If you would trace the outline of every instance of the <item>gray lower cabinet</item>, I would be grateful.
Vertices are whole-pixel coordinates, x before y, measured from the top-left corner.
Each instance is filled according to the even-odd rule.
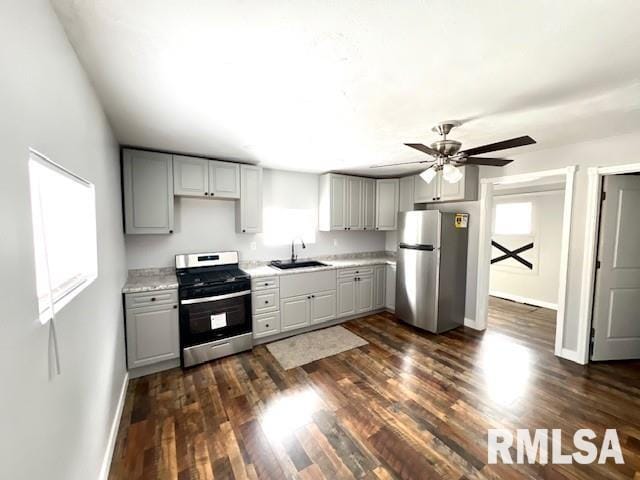
[[[174,185],[173,177],[172,156],[168,154],[128,149],[123,149],[123,190],[124,202],[125,234],[164,234],[173,233],[174,217],[173,191]]]
[[[335,290],[331,290],[312,294],[311,303],[311,323],[316,324],[325,322],[336,318],[336,299],[337,295]]]
[[[386,275],[386,265],[376,265],[374,268],[374,288],[373,309],[375,310],[385,308]]]
[[[385,307],[391,311],[395,311],[395,301],[396,279],[396,265],[386,265],[386,278]]]
[[[364,276],[356,277],[356,313],[365,313],[370,311],[373,309],[374,293],[374,275],[368,275]]]
[[[281,314],[281,331],[285,332],[286,331],[302,328],[310,325],[311,309],[310,295],[301,295],[294,297],[288,298],[281,300],[280,310]]]
[[[348,278],[338,279],[337,286],[337,315],[339,318],[348,316],[355,315],[356,311],[356,280],[352,277]]]
[[[178,305],[177,290],[138,294],[127,294],[125,299],[126,313],[127,357],[129,370],[173,359],[178,359],[180,355]]]
[[[280,333],[281,329],[280,312],[276,310],[276,312],[267,313],[253,316],[253,338],[261,338]]]

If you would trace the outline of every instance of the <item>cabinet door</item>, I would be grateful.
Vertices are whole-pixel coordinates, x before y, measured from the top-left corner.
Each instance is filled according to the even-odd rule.
[[[399,180],[399,211],[402,212],[410,211],[414,210],[414,194],[415,196],[414,187],[414,176],[410,176],[408,177],[404,177]]]
[[[418,175],[414,175],[414,203],[419,203],[432,202],[436,200],[437,194],[437,186],[439,175],[434,178],[429,184]]]
[[[172,156],[167,154],[134,150],[123,150],[123,180],[125,224],[125,234],[162,234],[173,233],[174,212],[173,203],[173,179]]]
[[[385,275],[386,265],[379,265],[374,268],[374,290],[373,309],[379,309],[384,308],[385,304],[386,274]]]
[[[345,230],[347,227],[346,212],[346,177],[337,175],[331,175],[330,180],[330,230]]]
[[[376,181],[377,190],[376,195],[376,230],[397,230],[397,224],[398,203],[399,187],[399,179],[384,179]]]
[[[347,177],[347,193],[346,197],[347,213],[347,229],[352,230],[359,230],[363,228],[363,220],[362,216],[363,210],[363,179],[358,177]]]
[[[441,178],[440,183],[440,194],[438,200],[442,202],[451,201],[457,201],[464,200],[465,192],[465,176],[464,176],[466,167],[457,167],[463,175],[462,179],[455,183],[450,183],[443,178]]]
[[[174,195],[183,196],[207,196],[209,192],[208,160],[204,159],[184,156],[173,155],[173,164],[174,186],[173,184]]]
[[[338,299],[337,314],[338,318],[353,315],[356,313],[356,305],[355,301],[356,295],[356,283],[353,277],[345,279],[338,279],[338,288],[337,295]]]
[[[385,303],[386,308],[390,310],[395,311],[395,301],[396,279],[396,265],[386,265],[386,290],[385,294],[386,298]]]
[[[241,180],[240,189],[240,197],[239,204],[236,211],[237,219],[237,231],[240,233],[258,233],[262,231],[262,168],[249,165],[240,165],[240,176]]]
[[[321,323],[336,318],[336,293],[335,289],[330,291],[320,292],[312,295],[311,304],[311,323]]]
[[[132,309],[128,309],[126,314],[128,369],[135,368],[180,357],[179,338],[179,325],[177,303]]]
[[[356,313],[364,313],[373,310],[374,286],[374,279],[373,275],[367,275],[369,276],[356,277]]]
[[[376,228],[376,180],[372,179],[363,179],[363,230],[372,230]]]
[[[303,296],[293,297],[281,300],[281,329],[283,332],[300,328],[310,325],[310,308],[311,300],[309,295],[305,295]]]
[[[214,161],[209,161],[209,183],[210,195],[221,198],[236,199],[240,198],[240,165],[228,162]]]

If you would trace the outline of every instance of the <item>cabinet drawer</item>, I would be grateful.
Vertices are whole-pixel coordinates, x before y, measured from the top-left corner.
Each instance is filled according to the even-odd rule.
[[[273,289],[271,290],[267,290],[256,292],[252,294],[252,311],[253,315],[258,315],[260,314],[278,311],[280,302],[278,289]]]
[[[341,278],[357,276],[369,275],[373,275],[373,267],[369,266],[364,267],[359,267],[339,269],[338,273],[338,277]]]
[[[178,298],[177,290],[158,290],[160,291],[155,291],[131,294],[125,294],[125,304],[127,309],[151,306],[160,304],[175,303],[177,304]]]
[[[271,289],[279,287],[279,280],[277,276],[273,276],[275,277],[271,277],[257,278],[252,280],[252,290],[257,291]]]
[[[274,312],[265,314],[257,315],[253,317],[253,338],[259,338],[269,336],[281,332],[280,316],[280,312]]]

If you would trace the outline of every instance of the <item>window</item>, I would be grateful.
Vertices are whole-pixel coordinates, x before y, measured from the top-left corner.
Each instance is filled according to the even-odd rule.
[[[40,322],[46,323],[64,306],[68,303],[97,277],[97,260],[95,198],[94,185],[71,173],[40,155],[32,151],[29,160],[29,168],[36,276],[36,283]]]
[[[530,235],[532,232],[532,202],[519,202],[517,203],[497,203],[495,209],[495,216],[494,233],[497,235]]]
[[[289,244],[295,240],[301,239],[306,243],[311,244],[315,243],[315,237],[317,222],[317,217],[314,210],[310,209],[296,209],[273,207],[268,207],[264,209],[264,239],[265,245],[276,246]]]

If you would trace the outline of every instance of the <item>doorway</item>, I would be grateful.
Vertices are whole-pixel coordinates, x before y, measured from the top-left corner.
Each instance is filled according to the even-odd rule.
[[[562,240],[564,191],[564,175],[516,185],[496,185],[493,192],[490,271],[487,327],[491,330],[522,340],[543,350],[554,352],[560,269],[560,245]]]
[[[568,271],[569,243],[573,202],[573,189],[576,166],[570,166],[564,168],[493,178],[485,178],[481,179],[480,200],[478,262],[478,268],[476,288],[476,300],[475,322],[467,324],[479,330],[486,330],[489,310],[490,270],[493,248],[491,242],[493,218],[493,205],[494,191],[504,186],[511,188],[521,187],[531,183],[554,179],[564,179],[564,198],[562,210],[562,230],[560,243],[556,248],[560,251],[558,277],[557,310],[553,354],[576,361],[574,351],[563,348],[566,295]]]
[[[640,175],[636,173],[603,176],[601,183],[600,206],[596,253],[590,348],[590,359],[595,361],[640,359],[640,223],[637,218],[640,207]]]

